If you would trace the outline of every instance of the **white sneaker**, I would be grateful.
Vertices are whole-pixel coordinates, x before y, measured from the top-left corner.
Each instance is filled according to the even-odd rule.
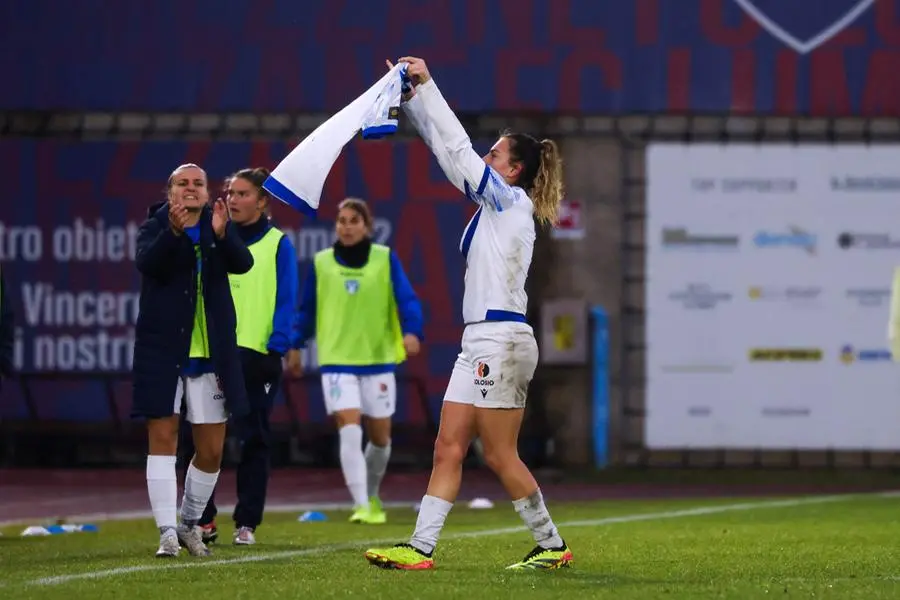
[[[253,530],[249,527],[241,527],[235,531],[233,537],[233,545],[251,545],[255,544],[255,535]]]
[[[169,528],[162,532],[160,536],[160,544],[155,557],[162,558],[176,557],[179,553],[180,549],[179,539],[175,529]]]
[[[177,536],[181,546],[184,546],[192,556],[208,556],[212,553],[204,543],[203,544],[200,528],[195,526],[191,527],[183,525],[179,525],[176,530]]]

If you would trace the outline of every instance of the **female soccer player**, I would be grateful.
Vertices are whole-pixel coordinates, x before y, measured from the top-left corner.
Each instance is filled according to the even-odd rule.
[[[295,322],[299,285],[296,252],[291,240],[272,224],[268,216],[271,197],[261,186],[270,173],[266,168],[244,168],[227,177],[225,189],[231,219],[254,258],[253,268],[248,273],[229,276],[237,317],[237,336],[250,411],[246,416],[232,421],[241,443],[240,460],[237,467],[237,502],[233,516],[235,526],[232,543],[243,546],[256,544],[255,533],[263,518],[270,468],[270,418],[274,401],[282,380],[282,359],[286,356],[290,365],[299,365],[299,352],[295,335]],[[215,520],[217,512],[214,496],[210,500],[199,523],[204,542],[214,541],[218,535]]]
[[[186,164],[174,170],[167,183],[167,201],[153,205],[137,236],[136,265],[142,276],[133,365],[133,416],[146,418],[149,442],[146,474],[150,504],[161,536],[157,557],[176,557],[181,543],[195,557],[210,554],[196,526],[215,486],[221,464],[228,412],[240,417],[249,411],[235,333],[235,312],[227,274],[248,272],[253,266],[253,257],[229,220],[226,203],[219,198],[210,209],[207,175],[198,165]],[[185,479],[180,526],[176,522],[176,454],[182,397],[192,429],[195,451]]]
[[[333,246],[316,254],[305,282],[298,322],[302,342],[315,335],[327,413],[334,418],[339,434],[341,467],[354,504],[350,522],[381,525],[387,520],[379,496],[379,489],[389,460],[391,448],[391,418],[395,412],[396,398],[395,368],[408,356],[419,353],[423,322],[421,305],[397,257],[388,247],[372,242],[373,215],[364,201],[349,197],[340,204],[336,224],[337,239]],[[366,431],[369,441],[363,454],[361,416],[366,417]]]
[[[538,141],[526,134],[504,133],[483,159],[473,150],[470,139],[438,89],[423,59],[406,57],[399,60],[408,64],[406,74],[414,87],[404,94],[404,110],[452,183],[479,207],[463,233],[460,248],[467,265],[463,306],[464,330],[461,347],[445,394],[430,481],[421,505],[414,533],[407,543],[366,552],[368,562],[384,568],[433,569],[432,553],[461,484],[462,463],[474,435],[480,437],[486,463],[496,473],[538,545],[510,569],[552,569],[568,565],[573,557],[550,517],[537,482],[517,454],[517,443],[529,384],[537,365],[538,351],[533,332],[525,318],[527,298],[524,288],[535,241],[534,216],[544,224],[555,223],[562,194],[562,164],[556,144],[550,140]]]

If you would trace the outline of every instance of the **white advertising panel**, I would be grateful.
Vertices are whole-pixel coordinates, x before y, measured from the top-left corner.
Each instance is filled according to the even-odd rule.
[[[767,449],[900,449],[900,364],[891,363],[887,337],[892,273],[900,263],[900,146],[752,144],[652,144],[647,153],[646,287],[647,409],[645,440],[650,449],[699,448]]]

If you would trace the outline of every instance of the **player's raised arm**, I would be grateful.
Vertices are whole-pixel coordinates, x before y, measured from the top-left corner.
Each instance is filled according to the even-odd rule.
[[[527,389],[537,367],[538,351],[534,333],[526,318],[527,300],[525,286],[534,248],[536,220],[554,223],[562,195],[561,161],[556,144],[550,140],[540,141],[526,134],[504,133],[484,158],[475,153],[465,131],[441,95],[422,60],[406,56],[407,72],[416,86],[415,95],[422,106],[409,112],[417,117],[417,126],[439,159],[448,162],[445,172],[468,196],[480,204],[462,234],[460,249],[466,260],[465,288],[462,311],[465,324],[461,347],[450,376],[441,411],[441,425],[435,445],[431,477],[420,507],[415,528],[408,541],[386,548],[371,548],[365,555],[370,564],[385,568],[416,570],[433,568],[438,538],[460,488],[462,464],[475,434],[483,444],[486,463],[500,478],[516,510],[532,533],[536,546],[521,560],[509,568],[537,570],[567,566],[573,555],[553,523],[536,480],[518,456],[516,441],[527,399]]]

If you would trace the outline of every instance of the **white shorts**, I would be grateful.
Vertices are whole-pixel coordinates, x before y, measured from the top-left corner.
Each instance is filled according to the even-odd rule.
[[[225,405],[225,397],[215,373],[207,373],[194,377],[180,376],[177,384],[174,405],[174,414],[180,414],[182,405],[182,397],[186,400],[186,420],[193,424],[210,424],[227,422],[228,414]]]
[[[328,415],[338,411],[355,409],[360,411],[365,416],[378,419],[392,417],[396,408],[396,381],[394,372],[366,375],[359,375],[348,373],[323,373],[321,377],[326,410]]]
[[[509,409],[525,407],[528,389],[538,363],[538,347],[531,327],[527,323],[507,322],[486,322],[466,326],[462,338],[461,351],[455,362],[448,386],[443,401],[471,404],[476,407]]]

